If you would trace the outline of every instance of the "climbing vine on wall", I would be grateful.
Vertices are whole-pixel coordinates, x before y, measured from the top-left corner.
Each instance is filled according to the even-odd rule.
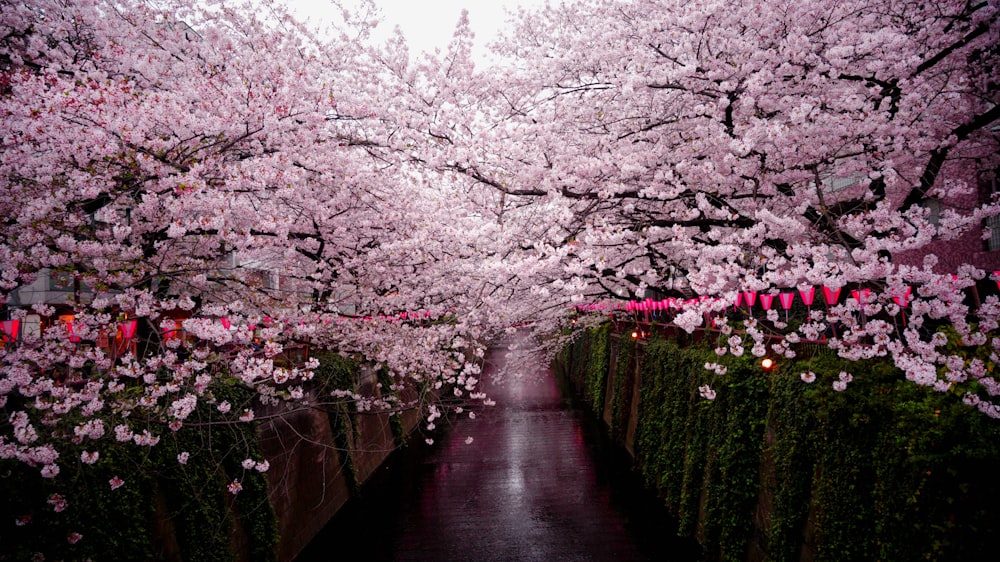
[[[624,440],[628,424],[635,371],[634,356],[635,341],[631,338],[621,338],[619,341],[613,381],[613,390],[611,408],[611,418],[610,431],[613,438]]]
[[[993,475],[1000,462],[1000,426],[988,417],[971,415],[954,395],[926,391],[907,381],[895,367],[882,361],[845,362],[827,350],[803,346],[796,360],[781,360],[776,368],[766,373],[750,355],[718,357],[713,337],[694,343],[656,337],[632,349],[630,338],[622,338],[615,369],[620,369],[641,355],[640,398],[635,446],[637,466],[648,483],[680,517],[680,533],[698,536],[711,559],[744,560],[752,548],[769,560],[844,560],[983,559],[1000,533],[996,505],[1000,505],[1000,486]],[[847,390],[837,391],[832,383],[849,370],[855,375]],[[709,383],[717,394],[713,401],[699,396],[699,387]],[[725,364],[725,375],[705,368],[707,362]]]
[[[67,463],[65,471],[57,491],[49,481],[39,481],[36,471],[9,461],[0,462],[0,517],[5,524],[0,524],[1,553],[15,560],[34,559],[39,552],[47,559],[146,560],[176,557],[187,560],[226,561],[235,559],[233,532],[236,525],[244,532],[246,555],[253,560],[274,560],[278,539],[276,518],[268,498],[267,478],[263,473],[242,467],[244,459],[262,460],[253,427],[248,424],[213,424],[213,405],[202,404],[189,416],[186,430],[162,435],[160,444],[139,455],[136,448],[112,444],[104,448],[96,464],[84,467]],[[249,390],[222,382],[210,390],[215,399],[243,403]],[[227,483],[237,480],[243,489],[234,497],[227,489]]]
[[[355,427],[351,416],[353,408],[347,403],[336,403],[332,402],[325,406],[335,444],[338,450],[345,477],[352,494],[359,495],[360,487],[352,455]],[[318,357],[320,365],[314,372],[314,381],[321,395],[328,395],[330,389],[351,390],[356,391],[356,380],[358,368],[357,362],[334,353],[327,353]]]
[[[585,364],[585,396],[593,411],[599,418],[603,414],[607,382],[607,376],[610,360],[610,336],[611,328],[610,324],[605,324],[595,330],[590,338],[580,338],[580,340],[589,342],[588,350],[589,355]]]

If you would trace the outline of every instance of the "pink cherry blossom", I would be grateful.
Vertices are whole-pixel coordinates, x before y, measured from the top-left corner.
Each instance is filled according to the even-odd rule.
[[[712,389],[707,384],[698,388],[700,395],[707,400],[714,400],[716,397],[716,391]]]
[[[493,402],[482,390],[483,342],[531,331],[514,362],[549,360],[581,331],[610,319],[624,326],[667,324],[686,331],[707,330],[718,357],[777,354],[792,359],[797,344],[826,345],[844,360],[888,360],[916,385],[960,396],[971,412],[1000,416],[1000,383],[985,363],[1000,355],[1000,299],[992,292],[973,302],[965,296],[998,269],[959,249],[982,247],[983,226],[1000,214],[997,202],[978,198],[978,178],[995,171],[997,104],[996,6],[991,2],[891,3],[878,11],[860,0],[774,2],[573,2],[519,13],[494,50],[496,60],[518,63],[502,71],[478,69],[470,55],[471,29],[463,19],[442,55],[413,61],[399,43],[367,45],[370,17],[349,18],[351,41],[326,41],[270,4],[271,16],[181,0],[73,3],[41,0],[5,5],[0,35],[7,38],[0,109],[5,130],[0,189],[0,303],[20,302],[62,281],[83,291],[71,306],[62,298],[11,309],[10,318],[45,317],[45,329],[1,348],[0,407],[10,410],[0,433],[0,453],[56,478],[60,454],[96,464],[96,444],[112,436],[120,446],[153,447],[198,423],[256,423],[255,414],[337,400],[362,412],[418,410],[430,429],[448,412]],[[348,355],[390,378],[386,388],[325,388],[320,397],[305,385],[320,364],[304,352]],[[255,402],[217,401],[219,384],[249,388]],[[857,298],[814,298],[817,287],[857,292]],[[832,385],[840,392],[853,380],[846,371]],[[971,349],[969,360],[950,351],[954,343]],[[267,461],[246,461],[243,469],[267,470]],[[698,394],[711,401],[717,393],[705,384]],[[722,376],[727,367],[713,362],[705,367]],[[174,15],[186,25],[163,25]]]
[[[63,495],[56,493],[54,493],[48,497],[47,503],[52,506],[55,512],[60,512],[64,511],[68,504],[68,503]]]

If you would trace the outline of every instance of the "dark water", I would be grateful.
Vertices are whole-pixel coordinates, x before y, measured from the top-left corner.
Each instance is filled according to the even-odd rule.
[[[693,540],[676,537],[676,523],[656,498],[643,489],[622,451],[604,441],[597,423],[569,400],[562,398],[554,376],[548,371],[498,387],[486,387],[497,403],[473,420],[461,415],[436,436],[437,442],[429,447],[416,435],[409,446],[391,456],[388,463],[365,486],[360,497],[348,503],[298,558],[298,562],[335,560],[508,561],[700,560],[700,548]],[[502,361],[503,355],[490,355],[492,361]]]

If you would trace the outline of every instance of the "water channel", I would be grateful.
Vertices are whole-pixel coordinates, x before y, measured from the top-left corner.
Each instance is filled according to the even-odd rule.
[[[572,400],[563,396],[555,376],[546,369],[536,374],[485,388],[497,404],[474,419],[459,415],[430,447],[419,438],[393,455],[382,469],[366,483],[359,498],[352,499],[298,557],[297,562],[338,560],[501,561],[616,561],[620,560],[699,561],[701,549],[692,539],[676,537],[676,522],[630,470],[624,452],[604,440],[599,424]],[[488,356],[494,366],[505,358],[501,349]]]

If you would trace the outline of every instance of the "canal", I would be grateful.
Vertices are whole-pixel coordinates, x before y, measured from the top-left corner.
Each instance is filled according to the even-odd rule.
[[[624,560],[699,561],[701,549],[692,539],[676,537],[676,521],[630,470],[625,453],[605,440],[599,424],[562,391],[553,373],[547,370],[491,386],[488,372],[505,359],[504,350],[496,350],[487,357],[486,389],[497,404],[472,419],[464,415],[456,417],[431,446],[415,435],[408,446],[396,452],[362,490],[359,498],[352,499],[300,555],[296,562],[339,560],[504,561]]]

